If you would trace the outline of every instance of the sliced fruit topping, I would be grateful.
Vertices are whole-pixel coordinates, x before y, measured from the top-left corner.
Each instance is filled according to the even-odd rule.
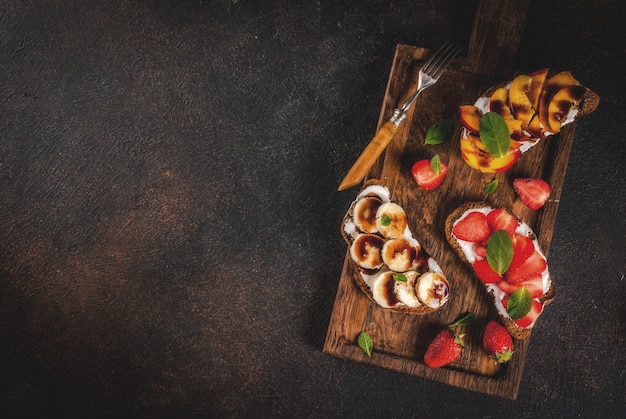
[[[541,122],[538,114],[535,114],[535,115],[531,120],[529,124],[526,128],[526,131],[534,137],[539,138],[544,138],[546,135],[546,131]]]
[[[581,83],[575,79],[570,71],[562,71],[549,78],[544,84],[541,95],[539,99],[538,112],[540,121],[545,128],[551,131],[549,117],[549,107],[556,93],[563,88],[569,86],[577,86]]]
[[[513,181],[514,188],[524,204],[533,210],[537,210],[543,206],[547,201],[550,195],[551,190],[549,184],[542,179],[534,178],[518,178]]]
[[[535,112],[531,102],[527,94],[531,86],[531,77],[528,75],[519,75],[513,80],[509,89],[509,100],[514,117],[521,122],[521,129],[525,129]]]
[[[545,258],[538,252],[534,251],[532,255],[522,264],[514,269],[509,269],[504,275],[505,280],[512,284],[518,284],[525,281],[542,274],[545,270],[547,266]]]
[[[493,320],[487,323],[484,330],[482,343],[484,348],[488,354],[490,358],[494,359],[496,363],[505,363],[509,361],[513,355],[514,347],[512,339],[505,327]]]
[[[426,272],[420,276],[415,287],[417,297],[422,303],[431,308],[438,308],[447,302],[449,295],[449,284],[444,276],[436,272]]]
[[[512,284],[504,280],[498,282],[497,285],[502,291],[510,295],[516,292],[521,288],[525,288],[529,293],[532,298],[538,298],[544,293],[542,276],[540,274],[524,281],[516,284]]]
[[[478,134],[479,130],[479,125],[482,114],[481,110],[477,107],[472,105],[464,105],[460,107],[460,119],[463,126],[473,133]]]
[[[500,208],[490,211],[487,215],[487,222],[492,232],[499,230],[503,230],[513,236],[518,226],[518,222],[516,218],[505,210]]]
[[[494,112],[500,115],[506,124],[510,134],[521,133],[522,129],[521,128],[522,122],[514,117],[509,106],[509,93],[506,88],[502,87],[495,90],[490,99],[489,105],[490,107],[490,111]]]
[[[452,230],[452,234],[458,239],[471,242],[480,242],[487,239],[491,232],[487,223],[487,218],[484,213],[477,211],[473,211],[469,213],[455,224]]]
[[[436,154],[431,160],[426,159],[418,161],[412,166],[412,173],[413,177],[420,187],[425,190],[433,190],[441,184],[447,173],[447,165]]]
[[[532,239],[526,236],[516,234],[513,238],[513,252],[514,250],[513,258],[509,267],[509,270],[514,271],[518,269],[521,265],[525,263],[528,258],[535,252],[535,248]]]
[[[536,320],[539,316],[543,310],[543,305],[537,298],[531,300],[531,304],[530,309],[526,315],[516,320],[514,320],[517,325],[522,328],[526,328],[532,325]],[[511,297],[507,296],[502,301],[504,307],[508,310],[508,301]]]
[[[494,271],[486,260],[476,260],[472,266],[476,275],[484,283],[497,283],[502,282],[502,276],[498,273]]]
[[[554,133],[560,132],[561,126],[567,119],[572,109],[577,108],[582,98],[587,91],[585,87],[578,85],[568,86],[561,89],[554,95],[548,106],[547,121],[549,124],[549,130]]]
[[[531,84],[527,94],[533,108],[536,112],[538,109],[538,105],[540,97],[549,70],[550,69],[546,68],[541,70],[536,71],[530,74],[531,80]]]
[[[474,244],[474,252],[476,256],[482,259],[486,258],[487,252],[487,243],[486,241],[482,241]]]
[[[484,173],[489,173],[502,172],[507,170],[515,164],[522,154],[519,149],[511,148],[508,154],[501,158],[497,158],[490,154],[478,136],[468,132],[467,137],[462,137],[460,144],[461,153],[464,160],[469,166]]]

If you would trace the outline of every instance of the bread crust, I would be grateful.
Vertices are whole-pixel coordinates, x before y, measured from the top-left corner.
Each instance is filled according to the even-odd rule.
[[[445,235],[448,242],[463,262],[472,272],[473,277],[482,284],[484,283],[475,275],[470,263],[469,263],[458,242],[452,234],[452,229],[456,221],[468,210],[488,207],[493,209],[500,208],[506,211],[515,217],[520,222],[524,222],[519,217],[507,208],[503,207],[497,207],[483,201],[476,202],[468,202],[456,208],[453,212],[449,214],[445,221]],[[511,318],[502,315],[498,313],[499,318],[512,337],[519,340],[526,339],[530,334],[533,328],[520,328]],[[554,284],[551,280],[549,289],[540,296],[539,300],[542,304],[547,305],[552,301],[555,296],[555,289]],[[495,308],[496,298],[492,290],[489,290],[485,284],[485,289],[489,295]],[[536,239],[534,232],[532,232],[531,238]]]

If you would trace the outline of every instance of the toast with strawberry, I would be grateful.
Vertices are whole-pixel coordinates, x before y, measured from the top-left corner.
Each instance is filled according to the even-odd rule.
[[[504,208],[497,208],[485,202],[471,202],[460,206],[447,217],[445,224],[445,232],[447,240],[463,262],[471,268],[475,277],[482,282],[490,296],[503,324],[511,335],[517,339],[524,339],[528,337],[544,307],[554,298],[555,292],[548,268],[546,258],[539,246],[537,238],[531,228],[522,220]]]

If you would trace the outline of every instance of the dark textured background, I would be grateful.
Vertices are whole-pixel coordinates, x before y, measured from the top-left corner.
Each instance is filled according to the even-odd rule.
[[[94,417],[332,417],[622,417],[626,414],[625,193],[625,5],[619,1],[532,1],[516,69],[526,71],[547,67],[568,70],[603,97],[599,109],[578,124],[550,253],[551,269],[560,291],[533,334],[517,402],[508,401],[328,356],[321,351],[346,251],[338,227],[354,192],[336,192],[337,185],[375,129],[396,43],[432,48],[450,36],[467,45],[476,1],[330,1],[127,1],[0,0],[0,415],[4,417],[69,416]]]

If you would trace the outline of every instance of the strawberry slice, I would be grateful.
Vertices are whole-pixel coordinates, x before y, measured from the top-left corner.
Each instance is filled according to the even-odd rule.
[[[478,242],[474,244],[474,252],[476,256],[480,258],[485,259],[487,254],[487,250],[486,245],[487,247],[487,242],[485,239],[484,241]]]
[[[505,230],[509,235],[513,236],[518,226],[518,222],[516,218],[505,210],[500,208],[490,211],[487,215],[487,222],[492,232],[499,230]]]
[[[505,280],[514,285],[519,284],[541,274],[546,269],[547,265],[545,258],[538,252],[534,250],[534,253],[522,264],[514,270],[509,269],[504,275]]]
[[[544,293],[543,286],[542,275],[538,275],[517,284],[512,284],[504,280],[498,282],[497,285],[502,291],[508,294],[512,294],[519,289],[523,287],[527,289],[530,294],[532,298],[538,298]]]
[[[520,197],[523,203],[531,209],[533,210],[537,210],[543,206],[547,201],[550,195],[551,190],[549,184],[542,179],[534,178],[518,178],[513,181],[514,189]]]
[[[513,271],[517,270],[522,264],[524,264],[529,257],[532,256],[535,251],[534,243],[528,236],[521,235],[516,234],[513,238],[513,246],[514,254],[508,270]]]
[[[487,218],[484,213],[477,211],[473,211],[468,214],[462,219],[455,224],[452,230],[452,234],[458,239],[471,242],[480,242],[486,240],[490,234],[490,229],[487,223]]]
[[[514,321],[518,326],[522,328],[526,328],[532,325],[536,320],[539,316],[543,310],[543,306],[537,298],[533,299],[530,311],[522,318]],[[504,307],[506,310],[507,306],[508,296],[505,296],[502,301]]]
[[[495,283],[504,282],[501,275],[493,270],[488,264],[487,260],[476,260],[472,266],[475,273],[482,282],[487,283]]]
[[[430,160],[426,159],[418,161],[412,166],[412,174],[414,179],[423,190],[432,190],[439,186],[442,182],[447,173],[447,165],[436,155]]]

